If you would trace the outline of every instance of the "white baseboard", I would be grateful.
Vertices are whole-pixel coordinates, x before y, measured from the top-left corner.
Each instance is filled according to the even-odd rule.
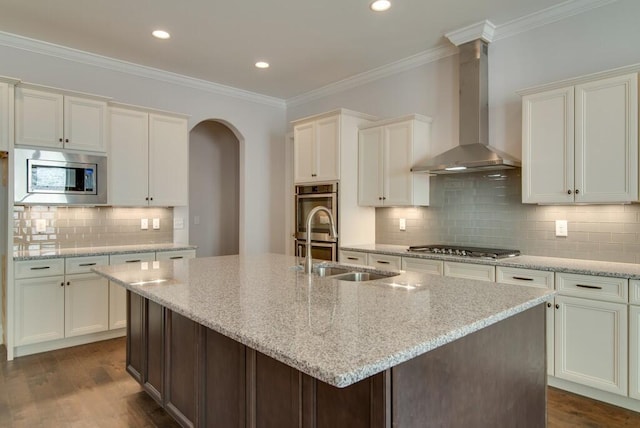
[[[74,337],[21,346],[14,348],[14,357],[18,357],[65,348],[71,347],[114,338],[126,336],[126,328],[113,330],[97,333]]]
[[[632,398],[596,389],[552,376],[548,376],[547,385],[554,387],[597,400],[637,412],[640,412],[640,401]]]

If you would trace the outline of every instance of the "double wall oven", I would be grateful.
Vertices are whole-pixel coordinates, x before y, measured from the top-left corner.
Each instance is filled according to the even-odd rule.
[[[312,209],[318,206],[325,206],[331,211],[336,223],[336,230],[339,230],[338,203],[338,182],[333,182],[301,185],[296,186],[295,203],[295,216],[296,220],[295,239],[295,256],[306,257],[306,242],[307,234],[311,233],[311,254],[314,259],[337,261],[338,255],[338,239],[331,238],[329,217],[323,212],[318,213],[314,218],[310,230],[306,230],[306,222],[308,214]]]

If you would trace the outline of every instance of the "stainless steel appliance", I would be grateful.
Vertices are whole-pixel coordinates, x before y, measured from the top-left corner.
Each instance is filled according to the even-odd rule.
[[[514,257],[520,255],[520,250],[488,248],[465,246],[448,245],[444,244],[435,244],[431,245],[410,246],[407,252],[426,253],[457,256],[479,258],[497,259],[510,257]]]
[[[311,234],[311,254],[314,259],[337,261],[338,257],[338,239],[332,238],[329,217],[320,213],[314,217],[310,230],[308,231],[305,223],[308,215],[315,207],[324,206],[330,210],[338,228],[339,224],[338,209],[338,182],[311,184],[296,186],[295,207],[296,228],[294,233],[295,241],[295,254],[299,257],[306,257],[305,248],[307,233]]]
[[[14,152],[15,185],[14,190],[14,203],[19,204],[62,204],[94,205],[107,203],[107,161],[105,156],[71,153],[60,151],[16,148]]]

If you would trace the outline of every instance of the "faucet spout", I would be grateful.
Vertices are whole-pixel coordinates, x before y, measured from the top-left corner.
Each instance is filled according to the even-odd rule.
[[[304,272],[308,274],[312,272],[313,263],[311,253],[311,224],[314,217],[318,212],[323,211],[328,215],[330,223],[330,236],[335,239],[337,239],[337,234],[335,226],[335,220],[333,216],[331,211],[326,207],[322,206],[317,206],[312,209],[308,214],[306,220],[306,244],[305,263]]]

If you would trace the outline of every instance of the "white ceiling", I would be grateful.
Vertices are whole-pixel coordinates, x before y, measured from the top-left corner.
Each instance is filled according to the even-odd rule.
[[[289,99],[330,84],[450,43],[442,35],[486,19],[499,26],[550,7],[564,7],[569,3],[589,3],[595,0],[393,0],[392,8],[383,14],[369,11],[369,0],[212,0],[0,0],[0,31],[44,41],[282,99]],[[167,29],[172,35],[171,40],[161,41],[150,36],[151,31],[157,28]],[[272,63],[268,70],[257,70],[253,65],[259,59]]]

